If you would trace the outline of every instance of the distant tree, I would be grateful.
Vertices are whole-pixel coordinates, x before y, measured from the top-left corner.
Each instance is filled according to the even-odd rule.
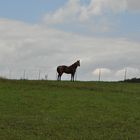
[[[140,78],[139,78],[133,77],[135,78],[129,79],[124,80],[124,82],[129,82],[136,83],[140,83]]]

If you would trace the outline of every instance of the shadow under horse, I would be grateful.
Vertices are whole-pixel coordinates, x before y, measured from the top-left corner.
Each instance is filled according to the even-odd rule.
[[[58,76],[57,79],[59,81],[61,81],[61,77],[63,73],[70,74],[71,74],[71,81],[74,81],[74,78],[77,67],[80,66],[80,60],[79,60],[73,64],[69,66],[62,65],[57,67]]]

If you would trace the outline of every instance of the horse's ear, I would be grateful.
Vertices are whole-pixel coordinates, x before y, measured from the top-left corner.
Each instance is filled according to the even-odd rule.
[[[77,60],[78,66],[80,66],[80,60]]]

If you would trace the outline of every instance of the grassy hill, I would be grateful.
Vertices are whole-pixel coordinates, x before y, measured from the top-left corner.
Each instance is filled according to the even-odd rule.
[[[140,139],[140,84],[136,83],[125,83],[83,82],[74,82],[41,81],[20,81],[0,80],[0,140],[93,140],[97,139],[102,140],[127,140],[129,139],[136,140]]]

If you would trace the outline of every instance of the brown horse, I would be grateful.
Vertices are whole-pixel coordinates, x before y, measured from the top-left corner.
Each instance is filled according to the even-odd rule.
[[[61,81],[61,77],[63,73],[70,74],[71,74],[71,81],[74,81],[74,78],[77,67],[80,66],[80,61],[79,60],[73,64],[69,66],[61,65],[63,66],[58,66],[57,68],[58,76],[57,80]]]

